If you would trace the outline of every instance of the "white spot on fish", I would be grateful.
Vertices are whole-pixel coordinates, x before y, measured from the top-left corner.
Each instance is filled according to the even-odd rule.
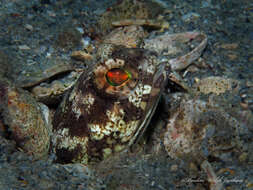
[[[150,94],[151,90],[152,89],[150,85],[144,85],[144,89],[143,94]]]

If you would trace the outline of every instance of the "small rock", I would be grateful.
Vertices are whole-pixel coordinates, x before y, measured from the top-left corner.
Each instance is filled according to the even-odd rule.
[[[222,44],[221,43],[220,48],[228,50],[232,50],[237,49],[239,45],[236,43],[230,43],[228,44]]]
[[[21,45],[17,47],[21,50],[30,50],[31,48],[29,46],[25,45]]]
[[[236,172],[233,170],[229,168],[221,168],[217,173],[217,174],[221,174],[228,173],[230,175],[235,175]]]
[[[233,53],[227,55],[230,60],[232,61],[236,60],[238,56],[235,54],[231,54]]]
[[[170,169],[171,169],[172,172],[174,172],[178,170],[178,165],[174,164],[175,165],[172,165]]]
[[[47,12],[50,17],[56,17],[56,13],[52,11],[48,10]]]
[[[83,51],[74,51],[73,53],[72,51],[71,57],[74,59],[82,61],[89,60],[90,60],[94,57],[92,55]]]
[[[245,152],[243,153],[239,156],[239,161],[241,162],[245,162],[248,156],[249,155]]]
[[[208,1],[202,1],[201,6],[201,8],[207,8],[211,6],[211,4],[210,0],[206,0]]]
[[[76,30],[80,32],[82,34],[84,34],[84,29],[81,27],[76,27]]]
[[[247,186],[247,188],[253,188],[253,183],[249,183],[245,186]]]
[[[33,26],[29,24],[26,24],[25,27],[27,30],[32,31],[33,31]]]
[[[187,69],[188,72],[194,73],[199,71],[198,67],[194,66],[195,65],[190,65]]]
[[[198,19],[200,16],[198,13],[190,12],[191,13],[187,13],[187,14],[182,16],[182,20],[186,21],[184,22],[189,22],[189,21]]]
[[[198,169],[195,163],[191,162],[189,165],[189,169],[193,171],[198,171]]]
[[[243,109],[248,109],[249,107],[250,106],[246,103],[241,102],[240,104]]]
[[[253,87],[253,81],[247,80],[246,82],[246,86],[249,87]]]
[[[85,37],[81,39],[81,44],[82,42],[83,48],[87,49],[86,48],[91,45],[91,38],[87,36],[88,37]]]
[[[194,79],[195,83],[199,83],[200,81],[200,79],[196,77]]]

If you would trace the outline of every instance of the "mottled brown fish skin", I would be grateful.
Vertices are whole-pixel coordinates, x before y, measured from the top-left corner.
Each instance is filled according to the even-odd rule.
[[[52,144],[59,163],[75,163],[75,162],[87,164],[97,162],[107,158],[116,153],[124,150],[135,142],[138,137],[142,135],[156,107],[161,92],[166,81],[166,73],[163,65],[159,65],[157,55],[153,52],[142,49],[137,49],[126,48],[119,46],[110,46],[110,52],[106,57],[101,56],[96,62],[94,68],[90,71],[82,74],[71,92],[65,98],[63,102],[56,112],[53,123],[53,137]],[[108,70],[114,68],[120,68],[130,73],[131,77],[125,82],[118,86],[113,86],[109,84],[105,77]]]

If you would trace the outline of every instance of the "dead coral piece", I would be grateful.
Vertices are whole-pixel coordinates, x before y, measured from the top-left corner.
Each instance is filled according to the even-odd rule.
[[[213,93],[217,95],[219,95],[226,92],[226,91],[230,91],[232,90],[232,86],[236,83],[237,83],[237,81],[230,79],[228,79],[220,77],[211,76],[200,80],[196,83],[194,87],[196,88],[198,92],[205,94]]]

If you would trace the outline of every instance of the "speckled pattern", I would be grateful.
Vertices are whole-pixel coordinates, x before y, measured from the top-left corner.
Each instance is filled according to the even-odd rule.
[[[108,57],[104,61],[96,60],[97,64],[90,72],[82,74],[74,88],[65,99],[55,115],[53,124],[54,126],[54,137],[53,144],[57,158],[60,163],[77,162],[85,163],[103,160],[113,153],[119,152],[133,144],[138,137],[143,132],[151,117],[159,99],[161,91],[166,81],[166,74],[164,69],[164,65],[159,65],[156,53],[142,49],[133,49],[109,45],[112,49],[111,54],[105,53]],[[119,86],[111,86],[105,78],[106,72],[114,68],[121,68],[131,73],[131,78]]]

